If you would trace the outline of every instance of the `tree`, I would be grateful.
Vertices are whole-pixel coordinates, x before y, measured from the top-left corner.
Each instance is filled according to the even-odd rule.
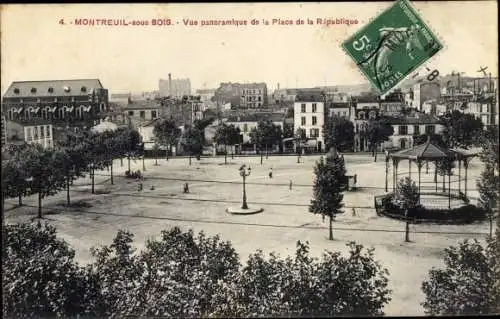
[[[496,238],[489,240],[485,249],[477,240],[471,241],[466,240],[460,243],[458,247],[450,247],[445,249],[444,268],[432,268],[429,273],[429,279],[423,282],[422,289],[425,295],[425,300],[422,304],[427,315],[437,316],[444,315],[473,315],[494,314],[500,311],[499,295],[495,289],[499,283],[498,271],[499,257],[498,250],[500,234],[497,229]]]
[[[252,143],[256,144],[261,154],[261,165],[262,163],[263,155],[262,150],[265,149],[266,155],[266,160],[268,157],[268,147],[272,146],[281,141],[282,135],[281,127],[273,123],[270,119],[269,119],[259,121],[257,127],[252,129],[250,133],[250,138]]]
[[[304,128],[299,128],[301,127],[297,128],[296,132],[294,136],[297,150],[297,163],[300,163],[300,158],[302,150],[302,146],[301,148],[302,143],[306,142],[307,141],[306,132]]]
[[[160,145],[167,147],[167,161],[168,159],[168,155],[172,149],[172,145],[177,145],[178,142],[181,135],[181,130],[172,119],[161,119],[160,121],[156,122],[154,127],[153,132]]]
[[[478,142],[483,133],[483,128],[484,126],[481,119],[477,118],[472,114],[466,114],[456,110],[445,114],[440,117],[440,123],[444,126],[443,135],[444,139],[450,148],[454,148],[458,147],[467,148],[478,144]]]
[[[451,175],[453,175],[453,169],[455,166],[454,158],[450,156],[436,162],[437,168],[437,173],[441,176],[443,177],[442,191],[444,192],[446,191],[445,184],[445,177],[448,176],[448,183],[450,183]]]
[[[156,142],[155,142],[152,149],[155,159],[155,164],[153,165],[158,166],[158,161],[157,163],[158,158],[158,154],[160,150],[159,144]]]
[[[410,211],[417,207],[419,205],[420,197],[419,191],[414,181],[413,181],[408,177],[400,180],[396,188],[394,195],[394,203],[398,206],[405,211],[405,225],[406,223],[405,232],[405,241],[409,243],[409,229]]]
[[[229,145],[233,146],[239,142],[240,134],[239,128],[237,128],[233,125],[222,124],[220,125],[219,125],[215,133],[214,139],[217,144],[223,144],[225,148],[225,164],[227,164],[227,146]]]
[[[2,249],[2,279],[4,316],[9,317],[24,318],[39,317],[75,317],[79,315],[90,317],[100,317],[104,308],[101,300],[99,287],[88,269],[79,266],[74,260],[75,252],[65,241],[56,237],[56,229],[49,225],[17,224],[19,225],[2,225],[3,240]]]
[[[326,122],[324,126],[324,132],[325,146],[327,150],[333,147],[340,151],[345,151],[352,150],[354,145],[354,124],[346,118],[335,115],[331,117],[327,117]]]
[[[189,165],[191,165],[191,157],[194,155],[198,156],[201,154],[203,146],[203,132],[193,127],[188,127],[185,131],[182,138],[181,143],[184,149],[188,152],[189,156]]]
[[[388,140],[390,136],[394,134],[394,130],[388,119],[382,117],[378,119],[369,119],[367,129],[365,133],[369,144],[372,150],[372,156],[374,156],[375,163],[377,159],[377,147],[383,142]]]
[[[68,160],[65,153],[56,149],[44,149],[38,145],[32,145],[19,154],[24,157],[27,163],[26,168],[28,175],[32,178],[31,185],[31,193],[38,193],[38,218],[42,218],[42,199],[48,196],[54,195],[60,190],[64,188],[66,181],[66,173],[64,169],[65,164]]]
[[[19,202],[19,206],[22,206],[22,197],[26,195],[27,185],[28,173],[26,170],[26,164],[23,157],[15,154],[12,158],[6,160],[2,160],[2,198],[11,198],[18,197]]]
[[[492,235],[493,229],[493,219],[499,216],[495,216],[495,210],[498,214],[498,205],[500,198],[500,182],[499,169],[498,130],[494,128],[486,131],[482,140],[483,150],[480,157],[484,165],[483,171],[481,173],[480,178],[477,183],[478,190],[480,196],[479,201],[479,205],[488,212],[490,224],[490,236]]]
[[[294,137],[294,127],[293,123],[285,123],[283,127],[283,138],[289,138]]]
[[[344,163],[337,152],[330,152],[327,156],[325,161],[322,156],[314,168],[315,178],[313,186],[313,198],[309,207],[309,211],[315,214],[321,214],[324,220],[325,217],[329,217],[329,239],[333,241],[333,236],[332,223],[337,214],[343,213],[342,209],[343,205],[343,195],[342,191],[343,187],[342,181],[346,173]]]

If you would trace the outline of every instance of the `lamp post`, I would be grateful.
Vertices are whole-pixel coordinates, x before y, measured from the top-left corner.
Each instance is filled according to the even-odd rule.
[[[242,177],[243,181],[243,200],[241,208],[244,209],[248,209],[247,201],[246,196],[246,177],[248,177],[251,173],[251,169],[249,166],[247,170],[244,164],[239,170],[240,172],[240,176]]]
[[[91,178],[92,182],[91,189],[92,194],[96,193],[95,192],[94,181],[95,183],[94,175],[95,171],[94,173],[94,163],[90,163],[91,174]]]

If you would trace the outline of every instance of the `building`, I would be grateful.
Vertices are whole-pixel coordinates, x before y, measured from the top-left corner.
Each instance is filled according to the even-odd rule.
[[[216,89],[197,89],[195,93],[196,96],[200,96],[200,101],[203,103],[208,104],[212,102],[215,96]]]
[[[423,113],[436,116],[440,116],[446,113],[447,109],[447,106],[443,104],[439,104],[438,105],[437,100],[427,100],[422,103],[421,110]]]
[[[324,142],[323,129],[325,117],[324,98],[321,94],[299,94],[294,103],[294,129],[295,131],[300,128],[305,130],[306,138],[308,139],[307,146],[313,146],[316,151],[321,152],[324,148]]]
[[[432,100],[439,100],[441,93],[440,85],[438,81],[431,82],[427,82],[417,83],[413,86],[411,93],[411,101],[410,106],[420,111],[422,110],[422,105],[425,101]]]
[[[345,117],[350,120],[351,118],[351,113],[354,111],[350,102],[333,102],[328,104],[328,115],[329,117],[336,116],[341,117]]]
[[[380,100],[378,96],[372,94],[360,95],[362,96],[353,97],[353,102],[354,106],[350,118],[354,125],[354,152],[362,152],[369,151],[369,145],[368,141],[365,136],[365,134],[369,120],[378,118],[380,111]]]
[[[11,121],[27,127],[35,128],[41,125],[51,125],[51,130],[54,130],[54,134],[50,133],[50,138],[62,131],[65,127],[77,129],[87,129],[99,123],[106,115],[109,110],[108,101],[108,90],[104,88],[98,79],[81,79],[77,80],[28,81],[12,82],[2,98],[2,112],[6,117],[8,128]],[[26,135],[27,139],[33,135]]]
[[[405,107],[405,103],[404,94],[399,90],[395,90],[395,91],[380,99],[380,111],[381,115],[390,116],[399,115]]]
[[[214,98],[219,105],[224,104],[231,103],[231,108],[260,108],[268,105],[268,100],[267,85],[264,83],[244,83],[246,84],[226,82],[227,83],[221,83],[215,92]]]
[[[464,108],[462,108],[463,112],[467,114],[471,114],[480,119],[485,127],[490,125],[494,125],[498,116],[495,103],[496,98],[495,94],[490,94],[486,93],[477,97],[472,102],[468,102]]]
[[[248,84],[241,84],[242,93],[241,97],[242,97],[240,106],[243,108],[260,108],[264,106],[268,105],[268,100],[267,85],[264,83],[252,83]]]
[[[191,83],[189,78],[181,79],[172,79],[170,73],[167,79],[159,79],[159,97],[167,97],[169,96],[173,98],[181,98],[184,96],[191,96]]]
[[[6,119],[4,115],[2,113],[1,118],[1,148],[3,149],[6,144],[7,140],[6,122]]]
[[[123,106],[123,110],[124,114],[127,118],[129,123],[136,127],[140,126],[141,124],[155,119],[161,117],[162,109],[161,105],[159,101],[152,100],[138,101],[131,101],[130,99],[129,103]]]
[[[30,119],[28,120],[18,119],[6,121],[6,144],[16,144],[25,142],[29,144],[38,144],[45,148],[54,147],[54,136],[52,124],[46,119]]]
[[[389,141],[385,142],[379,149],[380,152],[386,148],[398,148],[402,149],[414,147],[414,137],[423,134],[441,134],[444,128],[439,122],[438,117],[417,112],[411,116],[405,116],[390,118],[390,123],[392,124],[394,131],[394,135],[390,136]]]

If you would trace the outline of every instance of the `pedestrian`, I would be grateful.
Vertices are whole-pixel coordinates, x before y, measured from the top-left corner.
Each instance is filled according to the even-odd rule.
[[[354,207],[352,209],[352,216],[355,217],[356,217],[356,211]]]
[[[187,182],[184,184],[183,192],[184,190],[184,193],[189,193],[189,186]]]
[[[289,190],[292,190],[292,180],[290,180],[289,186]]]
[[[271,167],[269,174],[269,178],[272,179],[273,177],[273,172]]]

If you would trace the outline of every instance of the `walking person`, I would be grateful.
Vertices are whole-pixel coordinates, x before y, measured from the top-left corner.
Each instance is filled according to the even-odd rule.
[[[272,179],[273,177],[273,171],[271,167],[269,174],[269,178]]]

